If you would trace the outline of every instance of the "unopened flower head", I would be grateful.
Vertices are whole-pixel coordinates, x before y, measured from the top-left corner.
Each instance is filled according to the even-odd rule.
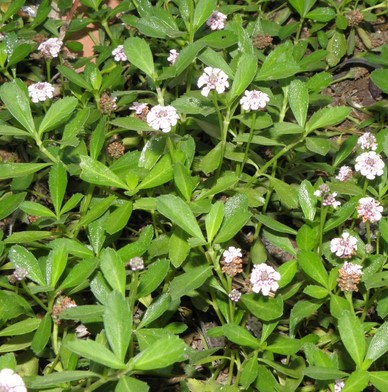
[[[206,23],[210,28],[212,30],[220,30],[224,29],[226,20],[227,20],[227,16],[224,14],[218,11],[214,11],[211,16],[207,21]]]
[[[43,42],[39,45],[38,49],[44,57],[49,58],[54,58],[58,57],[58,53],[59,54],[62,47],[63,43],[60,39],[56,38],[49,38],[49,39]]]
[[[341,258],[350,258],[356,253],[357,249],[357,238],[353,237],[348,232],[344,232],[341,237],[332,239],[330,244],[330,248],[331,252],[337,254],[335,255]]]
[[[170,64],[174,64],[179,55],[179,52],[177,50],[173,49],[172,48],[169,52],[169,56],[168,56],[167,60]]]
[[[263,263],[254,265],[252,272],[251,271],[250,281],[252,285],[252,291],[259,294],[260,290],[264,296],[268,296],[276,292],[279,287],[277,281],[280,280],[280,274],[272,267]]]
[[[167,106],[157,105],[152,108],[147,115],[147,122],[150,127],[156,130],[160,130],[165,133],[171,132],[171,127],[176,125],[179,119],[179,115],[177,113],[176,109],[172,106]]]
[[[376,178],[374,177],[383,175],[384,171],[384,162],[378,154],[374,151],[370,151],[360,154],[356,159],[355,170],[359,172],[368,179],[372,180]]]
[[[243,97],[240,99],[240,103],[243,109],[247,111],[254,110],[264,109],[269,101],[270,100],[268,95],[258,90],[254,90],[250,91],[246,90]]]
[[[336,179],[342,182],[346,182],[347,181],[352,177],[353,173],[352,169],[348,166],[344,165],[345,166],[340,167],[339,171],[336,177]]]
[[[121,61],[126,61],[128,60],[126,54],[125,56],[124,47],[123,45],[118,45],[112,52],[112,56],[114,56],[114,60],[118,62]]]
[[[236,247],[231,246],[223,252],[223,261],[226,263],[230,263],[232,262],[234,258],[240,258],[242,257],[242,253],[240,248],[236,248]]]
[[[362,149],[366,150],[370,150],[375,151],[377,148],[376,137],[372,134],[370,132],[366,132],[358,139],[357,143]]]
[[[90,335],[90,333],[87,328],[84,324],[79,324],[75,329],[76,336],[79,338],[83,338],[89,335]]]
[[[339,277],[337,280],[338,285],[342,291],[358,291],[358,285],[361,279],[362,273],[362,266],[348,262],[345,262],[343,266],[339,270]]]
[[[382,216],[383,208],[378,201],[371,197],[360,198],[358,203],[357,210],[358,216],[362,218],[363,222],[370,221],[368,222],[374,223],[381,220]]]
[[[57,325],[61,323],[60,316],[61,312],[62,312],[67,309],[72,308],[77,306],[76,302],[69,297],[64,295],[57,297],[57,298],[53,307],[52,312],[52,317],[54,321]]]
[[[336,201],[337,192],[333,192],[333,193],[326,194],[323,199],[322,204],[324,206],[331,206],[335,209],[339,207],[341,204],[341,202],[337,200]]]
[[[101,95],[100,100],[100,110],[102,114],[110,114],[117,109],[117,97],[112,96],[105,92]]]
[[[53,98],[55,89],[54,88],[52,84],[45,82],[38,82],[40,83],[31,84],[28,88],[28,92],[29,96],[34,103],[43,102],[49,99]]]
[[[7,368],[0,370],[0,392],[27,392],[27,389],[23,380],[21,376],[20,376],[11,369]]]
[[[206,97],[208,96],[211,90],[216,90],[216,92],[220,94],[225,92],[225,89],[229,87],[228,77],[225,72],[218,68],[206,67],[203,74],[200,77],[197,84],[199,88],[203,87],[201,91],[201,94]]]
[[[18,281],[22,281],[23,280],[27,277],[28,273],[24,268],[16,268],[14,272],[13,273],[14,278]]]
[[[144,261],[142,257],[135,257],[131,259],[130,258],[129,265],[132,271],[136,271],[143,270],[144,268]]]
[[[241,296],[241,292],[236,289],[234,289],[228,294],[230,295],[228,295],[231,300],[235,302],[238,302],[239,301]]]

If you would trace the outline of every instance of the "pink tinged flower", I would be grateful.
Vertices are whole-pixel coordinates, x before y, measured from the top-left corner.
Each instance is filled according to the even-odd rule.
[[[348,232],[344,232],[341,237],[332,239],[330,243],[330,249],[332,253],[341,258],[350,258],[356,253],[357,249],[357,238],[353,237]]]
[[[359,172],[368,179],[372,180],[376,178],[374,177],[383,175],[384,171],[384,162],[378,154],[373,151],[363,153],[356,158],[355,170]]]
[[[50,58],[54,58],[58,57],[58,55],[62,47],[63,43],[60,39],[56,38],[49,38],[49,39],[43,42],[38,46],[38,50],[40,51],[43,56]]]
[[[226,91],[224,90],[229,87],[228,77],[225,72],[218,68],[206,67],[203,74],[200,77],[197,84],[200,89],[203,86],[201,93],[206,98],[211,90],[216,90],[216,92],[220,94]]]
[[[342,182],[346,182],[347,181],[352,177],[353,173],[352,169],[348,166],[342,166],[339,170],[338,174],[335,178]]]
[[[335,209],[339,207],[341,204],[341,202],[337,200],[336,201],[337,192],[332,192],[334,193],[327,194],[324,198],[322,202],[322,205],[325,206],[331,206]]]
[[[230,295],[228,295],[231,300],[235,302],[238,302],[240,300],[241,296],[241,291],[240,293],[237,289],[233,289],[229,294]]]
[[[177,50],[173,49],[172,48],[169,52],[169,56],[168,56],[167,60],[170,64],[174,64],[179,55],[179,52]]]
[[[21,376],[20,376],[11,369],[5,368],[0,371],[0,392],[27,392],[27,389],[23,380]]]
[[[147,115],[147,122],[149,126],[156,130],[160,130],[165,133],[170,132],[172,127],[176,125],[179,118],[175,108],[172,106],[167,106],[157,105],[151,109]]]
[[[124,46],[122,45],[120,45],[112,51],[112,56],[114,56],[114,60],[118,62],[121,61],[126,61],[128,60],[127,57],[124,52]]]
[[[366,150],[370,150],[374,151],[377,149],[377,145],[375,136],[369,132],[365,132],[358,140],[357,143],[362,149]]]
[[[321,197],[329,192],[330,192],[330,187],[326,184],[321,184],[318,189],[318,190],[315,191],[314,194],[316,197]]]
[[[37,103],[40,101],[42,102],[47,100],[53,98],[55,89],[54,88],[50,83],[44,82],[39,82],[28,86],[28,93],[32,101],[32,102]]]
[[[130,110],[134,110],[136,114],[140,115],[141,114],[146,110],[148,110],[148,104],[145,103],[133,102],[133,105],[130,107],[129,108]]]
[[[345,273],[349,275],[355,274],[356,275],[361,276],[363,272],[362,271],[362,266],[357,264],[355,264],[346,261],[342,267],[341,270]]]
[[[224,14],[218,11],[214,11],[211,16],[207,21],[206,23],[210,28],[212,30],[220,30],[224,29],[227,16]]]
[[[343,381],[339,379],[335,381],[334,390],[334,392],[341,392],[345,385],[344,381]]]
[[[232,246],[223,252],[223,258],[225,263],[231,263],[236,258],[241,258],[242,256],[241,250],[240,248],[236,248]]]
[[[363,222],[370,221],[368,222],[374,223],[381,220],[382,216],[383,208],[378,201],[371,197],[360,198],[359,200],[357,208],[358,217],[362,218]]]
[[[259,294],[260,290],[264,296],[268,296],[275,292],[279,287],[277,281],[280,280],[280,274],[272,267],[263,263],[254,265],[252,272],[251,271],[250,281],[252,285],[252,291]]]
[[[269,101],[270,100],[268,95],[267,94],[257,90],[254,90],[250,91],[246,90],[243,97],[240,99],[240,103],[243,109],[247,111],[253,110],[264,109]]]

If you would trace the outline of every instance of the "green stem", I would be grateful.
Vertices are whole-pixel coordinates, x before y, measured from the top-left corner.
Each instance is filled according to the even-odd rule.
[[[251,126],[247,144],[246,147],[244,156],[243,161],[240,168],[238,175],[239,176],[242,174],[244,167],[247,161],[250,147],[251,142],[253,138],[254,129],[256,120],[257,112],[256,114],[256,110],[253,114]]]
[[[103,20],[101,23],[102,26],[109,37],[112,43],[115,44],[116,44],[116,40],[115,40],[111,31],[107,22],[107,20]]]
[[[323,207],[325,206],[321,205],[320,223],[319,230],[319,254],[320,258],[322,256],[323,248],[323,235],[324,227],[326,220],[327,215],[328,207]]]
[[[42,141],[38,135],[35,135],[34,137],[37,145],[40,151],[53,162],[56,163],[60,161],[60,160],[52,155],[44,146]]]
[[[48,308],[35,294],[31,293],[30,289],[29,288],[23,280],[21,283],[21,284],[24,290],[30,297],[34,299],[37,304],[47,312],[48,312],[49,309]]]

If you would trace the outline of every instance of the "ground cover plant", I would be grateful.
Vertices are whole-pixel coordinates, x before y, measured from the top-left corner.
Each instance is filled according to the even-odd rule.
[[[386,1],[310,0],[306,1],[124,0],[115,5],[99,0],[44,0],[37,5],[20,0],[1,3],[0,54],[0,221],[0,391],[8,391],[300,391],[388,391],[388,280],[387,157],[388,30]],[[94,55],[84,58],[78,37],[93,23],[99,34],[91,37]]]

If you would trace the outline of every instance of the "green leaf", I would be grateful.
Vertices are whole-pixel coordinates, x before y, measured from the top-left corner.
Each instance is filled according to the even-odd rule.
[[[283,233],[295,235],[297,234],[297,231],[289,227],[284,224],[279,222],[268,215],[260,214],[262,215],[255,215],[256,219],[265,226],[268,227],[273,230],[278,232]]]
[[[31,134],[26,131],[6,124],[1,122],[0,125],[0,135],[3,136],[10,136],[27,137],[31,137]]]
[[[67,263],[68,255],[67,249],[63,244],[57,247],[50,252],[47,259],[46,264],[46,280],[47,284],[54,288],[62,275],[66,267]]]
[[[54,206],[55,211],[58,217],[60,216],[62,204],[66,190],[67,184],[67,174],[65,166],[60,162],[52,166],[50,170],[49,177],[48,181],[51,199]]]
[[[179,227],[176,227],[173,232],[169,240],[168,246],[169,248],[168,254],[171,262],[174,267],[177,268],[185,261],[190,252],[191,248],[188,242],[188,234]]]
[[[138,240],[134,242],[129,244],[118,250],[118,253],[122,259],[128,261],[132,258],[138,256],[142,256],[148,249],[151,243],[154,234],[154,230],[152,225],[148,225],[141,230]]]
[[[387,285],[388,275],[388,271],[384,271],[382,272],[378,272],[367,278],[364,281],[366,288],[369,290],[373,288],[386,287]]]
[[[148,392],[149,388],[148,384],[135,378],[126,376],[124,377],[120,377],[119,381],[115,389],[115,392]]]
[[[44,277],[39,264],[37,260],[32,253],[25,248],[19,245],[15,245],[10,249],[9,254],[9,258],[15,267],[16,268],[21,268],[27,271],[29,278],[42,286],[46,285]]]
[[[124,295],[116,291],[112,291],[109,295],[105,304],[103,317],[105,330],[109,344],[115,354],[121,361],[125,360],[126,353],[128,349],[132,333],[132,313],[128,302],[125,298]]]
[[[211,243],[221,226],[222,222],[224,218],[224,203],[220,201],[216,201],[212,206],[210,211],[206,216],[205,220],[205,224],[208,242]]]
[[[248,199],[246,195],[242,194],[236,194],[236,195],[228,199],[224,207],[224,219],[221,226],[219,231],[214,241],[216,243],[221,243],[229,241],[232,238],[243,228],[248,221],[250,219],[251,215],[248,209]]]
[[[23,201],[28,193],[24,192],[14,194],[10,192],[8,192],[3,195],[0,200],[0,220],[1,220],[12,214],[19,206]]]
[[[245,294],[247,295],[242,295],[240,300],[244,307],[256,317],[261,320],[265,321],[269,321],[274,320],[282,316],[283,312],[283,301],[280,295],[275,296],[275,298],[265,297],[261,295],[253,294]]]
[[[148,125],[148,124],[141,120],[137,118],[130,116],[126,117],[120,117],[110,121],[110,124],[126,129],[135,131],[144,132],[149,132],[154,130]]]
[[[338,369],[319,366],[309,366],[304,369],[304,373],[306,376],[315,380],[334,380],[344,378],[348,376],[348,374]]]
[[[330,293],[331,292],[327,289],[321,286],[315,285],[309,285],[304,288],[303,293],[304,293],[309,296],[316,299],[322,299],[327,297]]]
[[[35,354],[38,354],[42,352],[48,343],[50,339],[51,335],[52,321],[52,317],[50,313],[46,313],[46,314],[42,320],[32,340],[31,347]]]
[[[356,202],[353,198],[340,207],[333,215],[330,219],[327,220],[324,227],[324,233],[325,233],[339,226],[349,218],[354,212],[356,208],[357,200]]]
[[[3,288],[0,292],[0,321],[4,322],[17,317],[21,315],[27,316],[34,317],[34,313],[33,313],[30,305],[24,298],[17,294],[13,292],[7,291]],[[12,304],[12,306],[9,305]]]
[[[71,82],[75,84],[80,87],[84,88],[87,91],[92,91],[93,89],[91,85],[88,82],[87,83],[83,77],[72,69],[61,65],[58,68],[59,72],[66,78]]]
[[[330,140],[324,138],[314,137],[309,137],[305,138],[306,148],[310,151],[323,156],[326,156],[330,150],[331,146],[331,144]]]
[[[0,97],[9,111],[16,120],[31,134],[35,134],[35,126],[31,111],[30,104],[29,100],[26,93],[24,85],[19,79],[3,84],[0,88]],[[19,86],[23,85],[24,89]]]
[[[279,198],[282,204],[288,208],[294,209],[299,207],[298,198],[298,194],[297,189],[286,183],[273,177],[270,177],[271,185],[274,187],[275,191]]]
[[[116,197],[112,195],[102,199],[97,203],[92,206],[88,211],[80,220],[77,225],[77,227],[85,227],[90,223],[97,219],[104,214],[114,201],[115,201]]]
[[[30,381],[28,381],[28,387],[38,390],[59,386],[64,383],[69,383],[73,381],[76,381],[93,377],[99,377],[99,375],[95,373],[88,371],[66,371],[62,371],[49,374],[47,374],[44,376],[36,376]]]
[[[388,342],[386,337],[388,336],[388,322],[383,322],[377,330],[369,344],[369,346],[366,354],[365,361],[367,361],[371,364],[384,355],[388,350]],[[368,367],[370,366],[368,363]]]
[[[299,301],[292,307],[290,317],[290,337],[294,337],[298,326],[301,321],[310,316],[314,314],[319,308],[321,304],[308,301],[303,300]]]
[[[246,329],[240,326],[235,324],[230,323],[223,325],[222,330],[224,334],[231,342],[254,349],[258,349],[260,347],[260,343],[258,339],[251,335],[251,333]]]
[[[285,336],[272,334],[267,341],[267,345],[266,350],[270,351],[277,354],[286,355],[293,355],[297,353],[301,348],[303,341]]]
[[[258,376],[259,368],[258,362],[256,357],[254,356],[244,361],[242,365],[242,368],[240,380],[240,385],[245,389],[243,390],[248,390],[248,389],[253,382],[257,377]]]
[[[71,351],[81,356],[92,360],[105,366],[109,368],[116,369],[126,369],[126,365],[114,354],[103,345],[91,340],[82,340],[78,339],[73,341],[68,341],[64,343],[64,346]]]
[[[375,69],[370,75],[370,77],[373,83],[381,90],[385,93],[388,94],[388,69]]]
[[[218,168],[221,163],[222,157],[222,143],[220,142],[202,158],[199,165],[199,169],[205,173],[206,174],[208,174],[212,172]]]
[[[351,135],[342,143],[340,148],[338,152],[335,155],[333,166],[336,167],[340,165],[353,151],[357,143],[358,137],[355,135]]]
[[[0,180],[27,176],[43,169],[51,165],[50,163],[6,163],[1,165]]]
[[[53,103],[45,115],[39,127],[39,135],[41,135],[45,132],[49,131],[57,127],[68,119],[75,109],[77,105],[78,101],[75,97],[65,97]]]
[[[138,37],[131,37],[124,41],[124,51],[129,61],[136,67],[146,74],[152,79],[155,79],[157,75],[156,76],[154,65],[153,56],[149,45],[146,40]]]
[[[378,390],[382,392],[388,390],[388,371],[372,371],[374,372],[369,372],[369,377],[370,381]]]
[[[187,202],[191,200],[192,193],[194,189],[198,182],[198,177],[192,177],[190,171],[186,166],[179,162],[175,162],[173,168],[174,178],[174,182],[176,187]]]
[[[367,371],[359,369],[361,370],[355,370],[348,378],[345,382],[345,386],[343,387],[341,391],[346,392],[360,392],[365,391],[365,389],[368,385],[369,379],[369,375]]]
[[[306,16],[306,18],[319,22],[325,23],[335,18],[337,14],[334,9],[327,7],[316,7],[314,10],[309,12]]]
[[[290,260],[285,262],[281,265],[279,267],[277,270],[280,274],[281,277],[278,283],[280,288],[284,287],[292,281],[298,270],[297,264],[297,260]]]
[[[345,311],[351,311],[351,306],[349,302],[346,299],[336,295],[331,295],[330,302],[330,312],[332,316],[338,319],[342,314]]]
[[[186,346],[184,341],[173,335],[169,335],[160,339],[149,346],[143,351],[134,357],[132,365],[135,370],[147,370],[160,369],[168,366],[174,363],[182,361],[186,359],[186,353],[185,355]]]
[[[77,206],[77,204],[81,201],[84,196],[84,195],[80,193],[76,193],[71,196],[64,205],[60,212],[60,215],[62,215],[70,211]]]
[[[147,297],[150,294],[160,286],[167,274],[169,270],[169,261],[166,259],[161,259],[149,265],[144,273],[141,274],[138,289],[136,295],[137,298]]]
[[[298,13],[302,18],[305,18],[310,9],[313,7],[316,2],[316,0],[287,0]]]
[[[304,127],[306,122],[307,115],[309,103],[309,98],[308,89],[305,83],[300,80],[294,80],[290,83],[289,90],[289,95],[288,99],[290,107],[299,126]]]
[[[50,217],[55,219],[56,217],[55,213],[43,205],[40,204],[35,202],[27,201],[25,201],[20,204],[19,208],[24,212],[29,215],[39,217]]]
[[[251,83],[255,76],[257,71],[257,58],[255,55],[247,54],[243,54],[240,58],[238,63],[237,68],[231,88],[229,95],[231,101],[235,99],[241,95],[247,88]]]
[[[343,106],[339,106],[335,107],[329,107],[316,111],[311,117],[308,121],[306,125],[306,129],[309,133],[319,128],[325,128],[329,127],[334,126],[344,121],[351,111],[351,108]]]
[[[315,190],[311,183],[307,180],[303,180],[299,187],[298,192],[298,199],[299,203],[304,215],[305,219],[308,220],[313,221],[316,213],[316,198],[314,195]]]
[[[112,288],[112,289],[116,290],[123,295],[125,295],[126,280],[126,276],[125,267],[123,262],[121,258],[116,251],[110,248],[106,248],[101,252],[100,263],[100,267],[103,273],[104,277]]]
[[[351,312],[346,310],[341,313],[338,319],[338,327],[342,342],[346,349],[358,368],[360,368],[363,362],[365,356],[366,346],[366,342],[363,329],[362,322]]]
[[[147,189],[154,188],[163,184],[173,179],[173,168],[171,163],[171,159],[169,155],[164,155],[156,164],[146,176],[138,186],[138,189]]]
[[[100,154],[105,142],[106,128],[107,125],[106,118],[102,117],[95,128],[92,132],[90,139],[90,147],[89,145],[90,153],[90,157],[96,160],[98,159],[99,154]]]
[[[176,196],[169,194],[171,195],[162,195],[157,198],[157,210],[163,215],[174,223],[180,227],[189,234],[205,242],[203,235],[195,217],[190,208],[182,199]]]
[[[41,319],[35,318],[27,318],[27,319],[20,321],[10,325],[7,327],[3,328],[0,332],[0,337],[7,336],[12,336],[23,335],[36,330],[40,324],[41,323]]]
[[[107,217],[103,223],[103,227],[108,234],[113,235],[121,230],[127,225],[133,209],[133,205],[131,201],[126,201],[121,205]]]
[[[30,230],[32,231],[26,231],[16,232],[8,236],[4,241],[5,243],[9,244],[28,243],[45,239],[52,237],[53,233],[50,231],[34,231]]]
[[[213,12],[216,8],[217,3],[216,0],[199,0],[195,8],[192,24],[195,33],[195,31],[200,27],[209,19]]]
[[[299,250],[297,257],[298,263],[304,272],[311,278],[315,281],[322,285],[323,287],[328,288],[328,275],[320,257],[317,253],[304,250]]]
[[[342,58],[346,53],[346,49],[347,45],[345,35],[339,31],[335,31],[332,37],[330,38],[326,49],[327,49],[328,53],[326,57],[326,60],[329,66],[332,67],[336,66],[340,62]]]
[[[74,266],[67,275],[61,284],[59,288],[63,290],[65,289],[72,288],[77,286],[83,282],[85,282],[88,278],[94,271],[97,267],[98,263],[98,259],[90,258],[88,259],[84,259],[79,263]]]
[[[170,283],[170,294],[173,301],[179,299],[183,296],[188,294],[192,291],[202,286],[205,282],[212,274],[212,267],[210,266],[201,265],[192,268],[189,271],[175,277]]]
[[[124,189],[128,189],[127,185],[114,173],[106,166],[102,163],[94,159],[87,156],[80,156],[81,160],[80,165],[81,171],[80,178],[85,181],[93,184],[111,187],[116,187]]]
[[[171,68],[174,72],[176,76],[179,76],[195,59],[200,51],[205,47],[205,43],[200,41],[196,41],[183,48],[180,52],[178,57],[174,63]]]
[[[140,329],[150,324],[156,320],[164,314],[168,309],[171,303],[171,297],[169,293],[164,293],[154,300],[145,312],[141,321],[137,328]]]
[[[79,305],[79,306],[68,308],[62,311],[59,316],[59,319],[68,320],[73,320],[78,322],[87,323],[95,323],[103,321],[104,306],[100,305]]]

